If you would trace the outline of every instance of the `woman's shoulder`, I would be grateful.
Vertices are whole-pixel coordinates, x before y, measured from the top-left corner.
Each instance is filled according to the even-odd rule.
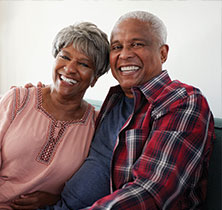
[[[33,95],[34,96],[37,91],[37,88],[35,87],[28,88],[20,87],[16,87],[16,90],[15,90],[17,98],[19,98],[21,102],[22,101],[27,100],[31,96]]]
[[[21,87],[13,87],[11,88],[4,93],[1,97],[1,100],[4,101],[12,100],[16,97],[20,97],[21,95],[25,94],[25,88]]]
[[[0,99],[0,103],[1,105],[4,104],[8,104],[13,101],[13,100],[15,93],[15,88],[12,88],[10,89],[4,93],[2,95]]]
[[[21,87],[16,87],[14,90],[14,95],[15,103],[18,109],[20,109],[28,104],[29,104],[30,101],[35,101],[37,89],[36,87],[27,88]]]

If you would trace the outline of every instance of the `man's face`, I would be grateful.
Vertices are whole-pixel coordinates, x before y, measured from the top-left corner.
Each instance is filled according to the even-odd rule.
[[[154,77],[160,74],[162,70],[162,65],[167,59],[168,48],[167,44],[160,47],[156,38],[153,34],[149,29],[149,25],[136,19],[128,19],[119,24],[112,32],[111,42],[110,63],[111,69],[113,76],[117,79],[123,90],[128,97],[133,97],[131,90],[131,88],[145,83]]]

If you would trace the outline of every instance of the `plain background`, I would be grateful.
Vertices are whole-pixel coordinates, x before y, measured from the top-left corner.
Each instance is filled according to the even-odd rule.
[[[168,31],[169,56],[167,61],[164,65],[164,69],[167,69],[172,79],[177,79],[181,81],[198,87],[206,97],[215,117],[222,117],[222,79],[221,42],[222,34],[221,30],[222,26],[222,2],[219,0],[0,0],[0,94],[4,94],[12,85],[21,86],[29,82],[36,84],[39,80],[46,84],[50,84],[52,68],[54,59],[51,54],[52,45],[52,41],[59,30],[76,22],[83,21],[89,21],[94,23],[109,35],[114,24],[121,15],[129,11],[138,10],[144,10],[155,14],[162,19],[167,27]],[[104,100],[110,86],[117,84],[110,72],[100,78],[94,88],[88,88],[85,98],[100,100]]]

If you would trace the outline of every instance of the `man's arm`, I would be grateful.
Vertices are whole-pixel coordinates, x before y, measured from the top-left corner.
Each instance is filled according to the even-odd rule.
[[[100,141],[94,140],[91,145],[89,155],[83,164],[77,172],[73,175],[69,181],[67,181],[61,194],[61,199],[55,206],[49,206],[45,209],[50,210],[58,210],[79,209],[84,208],[93,204],[97,200],[110,193],[110,188],[109,184],[110,182],[110,178],[109,161],[107,161],[108,156],[106,157],[104,156],[105,152],[105,148],[101,146]]]
[[[106,170],[99,161],[95,161],[89,157],[88,159],[66,184],[61,194],[61,199],[53,209],[58,210],[57,207],[62,207],[62,209],[66,209],[67,206],[70,209],[78,209],[86,207],[91,205],[97,200],[106,195],[110,194],[109,188],[110,190],[109,183],[109,174],[103,172]]]
[[[202,167],[204,156],[210,153],[210,146],[213,133],[213,125],[212,116],[206,101],[200,94],[190,96],[181,101],[173,104],[159,116],[154,121],[150,135],[143,149],[143,153],[133,166],[132,171],[134,177],[133,181],[125,184],[122,188],[117,190],[113,193],[97,201],[90,209],[145,209],[162,209],[173,205],[184,192],[188,188],[194,187],[198,181],[198,177],[202,171]]]

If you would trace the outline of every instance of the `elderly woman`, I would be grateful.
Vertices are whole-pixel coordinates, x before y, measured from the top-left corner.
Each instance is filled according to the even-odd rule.
[[[10,204],[13,200],[18,198],[22,195],[38,191],[43,191],[52,194],[60,194],[65,182],[77,171],[87,156],[94,131],[94,126],[96,115],[94,107],[82,99],[89,86],[93,87],[99,77],[109,70],[109,45],[106,34],[99,29],[93,24],[87,22],[83,22],[63,29],[58,33],[54,41],[53,48],[53,55],[55,58],[55,63],[53,69],[53,85],[42,88],[33,87],[28,89],[24,88],[14,88],[7,92],[0,100],[0,205],[0,209],[11,209]]]

